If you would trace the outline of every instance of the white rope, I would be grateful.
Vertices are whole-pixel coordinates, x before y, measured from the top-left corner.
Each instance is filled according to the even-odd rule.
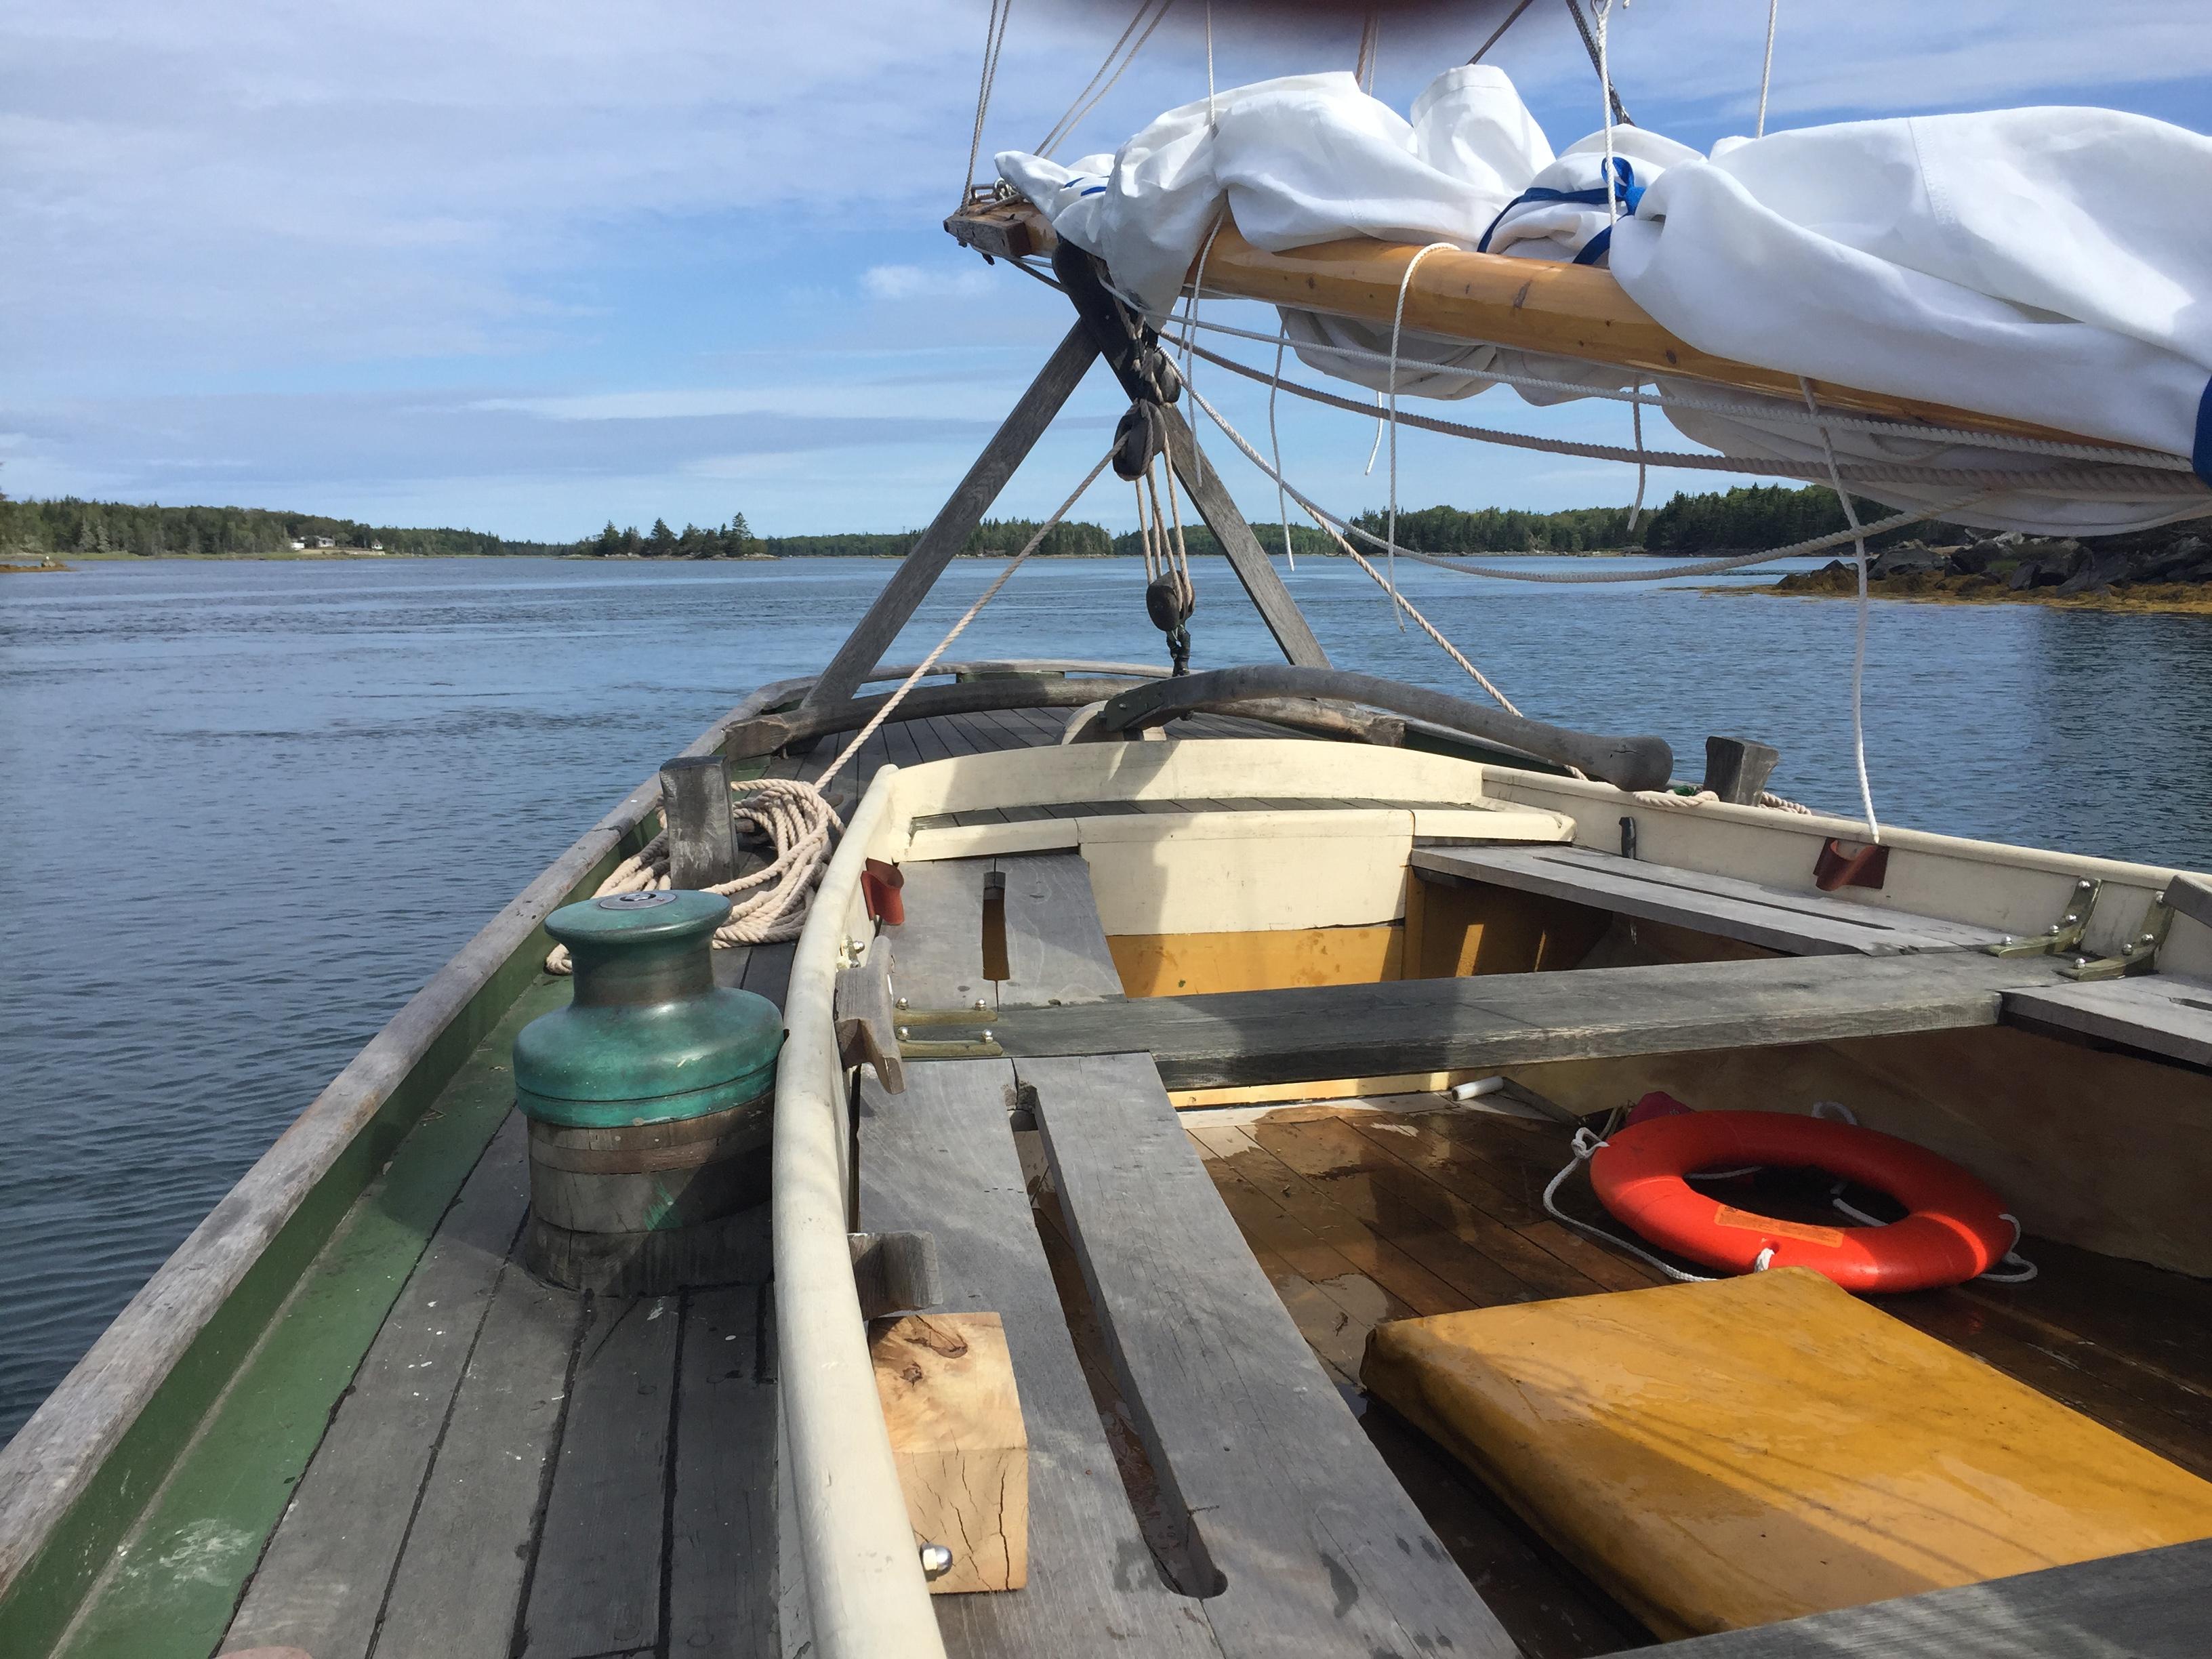
[[[972,189],[986,116],[994,83],[999,58],[1007,21],[1010,17],[1012,0],[992,0],[992,9],[987,28],[987,38],[969,154],[959,199],[964,207]]]
[[[1807,556],[1841,545],[1860,535],[1871,536],[1942,516],[1983,499],[1983,491],[1912,511],[1901,512],[1855,531],[1850,528],[1777,549],[1647,570],[1572,572],[1527,572],[1457,562],[1401,548],[1405,557],[1458,574],[1541,584],[1571,585],[1653,581],[1717,574],[1781,560]],[[1193,400],[1255,465],[1281,484],[1290,497],[1324,522],[1378,549],[1385,545],[1382,539],[1316,504],[1268,463],[1202,395],[1191,392]]]
[[[2028,470],[1922,467],[1897,463],[1844,463],[1844,477],[1864,484],[1904,483],[1955,489],[1972,485],[1980,495],[2032,488],[2088,498],[2138,499],[2143,496],[2205,495],[2207,487],[2191,474],[2150,471],[2128,467],[2078,466]],[[1818,464],[1729,454],[1633,449],[1482,427],[1402,410],[1399,420],[1425,430],[1510,447],[1633,465],[1641,463],[1682,470],[1739,472],[1818,482],[1826,475]],[[1285,378],[1280,389],[1309,400],[1364,416],[1368,409],[1347,398]],[[1192,343],[1192,355],[1255,383],[1269,384],[1269,374]],[[1384,417],[1377,416],[1376,453],[1379,453]],[[1180,347],[1183,339],[1169,330],[1159,337]],[[1219,331],[1221,325],[1201,322],[1200,327]]]
[[[1052,149],[1071,135],[1077,125],[1114,87],[1171,9],[1175,0],[1159,0],[1158,10],[1102,86],[1097,84],[1106,70],[1155,0],[1140,0],[1136,13],[1083,93],[1079,93],[1060,119],[1033,153],[1048,157]],[[1098,88],[1091,93],[1091,85]]]
[[[1218,120],[1216,113],[1216,90],[1212,0],[1205,0],[1204,17],[1207,91],[1207,116],[1209,134],[1218,134]]]
[[[1686,1283],[1712,1282],[1714,1276],[1691,1273],[1676,1267],[1637,1245],[1566,1213],[1556,1204],[1557,1191],[1575,1171],[1607,1144],[1587,1128],[1577,1128],[1571,1142],[1571,1159],[1551,1180],[1542,1194],[1542,1206],[1553,1218],[1576,1231],[1636,1257],[1674,1281]],[[1768,1265],[1761,1260],[1759,1267]]]
[[[1866,756],[1863,699],[1865,659],[1870,612],[1868,556],[1856,508],[1837,466],[1833,447],[1824,427],[1819,430],[1832,483],[1854,538],[1856,580],[1856,611],[1850,696],[1853,752],[1857,781],[1870,842],[1880,844],[1881,828],[1873,805]],[[1809,380],[1799,379],[1808,409],[1818,410]]]
[[[1287,337],[1287,320],[1286,317],[1280,321],[1276,344],[1276,353],[1268,403],[1268,419],[1271,449],[1275,468],[1279,475],[1281,465],[1280,445],[1277,421],[1277,394],[1280,389],[1283,362]],[[1291,531],[1287,520],[1286,497],[1279,480],[1279,522],[1282,533],[1286,561],[1291,570],[1295,571],[1295,557]]]
[[[1191,382],[1191,361],[1196,331],[1199,326],[1198,308],[1206,264],[1220,229],[1231,222],[1231,216],[1225,204],[1217,215],[1198,255],[1194,278],[1185,298],[1182,338],[1184,348],[1180,370],[1183,383],[1187,386]],[[1202,465],[1202,451],[1194,428],[1190,434],[1194,454]]]
[[[1758,105],[1755,137],[1763,137],[1766,121],[1773,54],[1778,16],[1778,0],[1769,0],[1769,11]]]
[[[1372,580],[1389,592],[1395,602],[1506,712],[1522,718],[1522,711],[1453,643],[1395,588],[1395,585],[1310,506],[1304,508],[1320,529]]]
[[[1463,365],[1401,358],[1401,368],[1462,375],[1517,387],[1719,415],[1748,422],[1774,421],[1938,444],[1970,445],[2049,457],[2179,473],[2202,488],[2188,457],[2120,446],[2079,443],[1967,429],[1913,425],[1873,416],[1851,416],[1825,409],[1810,416],[1781,399],[1760,405],[1687,397],[1669,391],[1627,391],[1493,369],[1474,374]],[[1386,366],[1389,354],[1355,347],[1317,343],[1300,343],[1301,356],[1321,355]],[[1215,320],[1204,320],[1196,325],[1204,330],[1268,344],[1278,337]],[[1297,382],[1285,382],[1287,389],[1298,392]],[[2018,477],[2033,480],[2042,475],[2021,473]],[[1127,295],[1116,295],[1140,310]]]
[[[780,942],[799,937],[813,894],[829,862],[832,834],[844,826],[826,798],[826,787],[866,744],[1083,495],[1111,460],[1111,452],[1103,457],[932,650],[883,702],[826,769],[814,781],[758,778],[733,787],[732,823],[766,833],[775,848],[774,859],[761,870],[706,890],[733,899],[732,914],[714,935],[717,945]],[[594,896],[668,888],[672,884],[667,832],[665,828],[603,882]],[[566,946],[556,946],[545,960],[546,971],[558,975],[572,971]]]
[[[1388,535],[1389,546],[1389,591],[1395,605],[1401,604],[1395,582],[1395,534],[1398,514],[1398,404],[1397,398],[1398,358],[1406,300],[1413,276],[1422,260],[1430,253],[1440,250],[1456,250],[1455,243],[1437,242],[1424,246],[1412,257],[1402,274],[1394,312],[1388,390],[1389,444]],[[1404,629],[1403,617],[1396,617],[1401,633]]]

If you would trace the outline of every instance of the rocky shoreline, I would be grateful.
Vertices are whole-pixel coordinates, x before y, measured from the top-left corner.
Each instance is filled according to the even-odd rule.
[[[2095,610],[2212,614],[2212,526],[2201,519],[2129,535],[2082,540],[2002,534],[1966,544],[1932,546],[1911,539],[1886,547],[1869,562],[1869,592],[1878,598],[1936,602],[1991,603],[2022,602]],[[1818,570],[1786,574],[1770,586],[1745,586],[1717,591],[1820,597],[1856,596],[1856,562],[1836,559]]]

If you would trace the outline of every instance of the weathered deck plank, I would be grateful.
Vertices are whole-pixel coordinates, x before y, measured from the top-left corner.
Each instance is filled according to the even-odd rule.
[[[1634,1650],[1633,1654],[1680,1659],[2198,1659],[2212,1650],[2212,1540],[2205,1540],[1834,1611],[1771,1625]]]
[[[654,1645],[659,1635],[668,1438],[674,1398],[678,1306],[672,1297],[625,1301],[594,1300],[584,1322],[550,1496],[536,1552],[523,1632],[521,1659],[575,1659]]]
[[[527,1206],[526,1146],[522,1119],[512,1115],[480,1161],[376,1338],[267,1547],[225,1639],[234,1648],[293,1646],[325,1659],[360,1659],[369,1652],[392,1573],[444,1420],[483,1325],[492,1293]]]
[[[2056,966],[2046,957],[2003,959],[1964,951],[1912,955],[1789,957],[1290,988],[1001,1011],[996,1038],[1014,1058],[1150,1051],[1170,1088],[1195,1088],[1746,1047],[1994,1025],[2002,993],[2056,983]]]
[[[2000,941],[2000,930],[1853,902],[1816,893],[1802,893],[1736,878],[1651,864],[1583,847],[1416,848],[1410,860],[1416,871],[1499,885],[1719,935],[1793,954],[1887,954],[1919,951],[1975,949]]]
[[[903,867],[904,924],[883,930],[892,944],[891,980],[895,996],[905,998],[912,1009],[970,1009],[977,1000],[994,1000],[994,988],[983,976],[981,933],[984,878],[994,863],[988,857],[914,863]]]
[[[862,1085],[860,1224],[869,1231],[932,1231],[938,1240],[945,1310],[998,1312],[1004,1322],[1030,1443],[1030,1583],[1022,1591],[936,1598],[940,1626],[955,1659],[1012,1659],[1012,1656],[1212,1655],[1218,1651],[1198,1607],[1164,1584],[1139,1529],[1080,1367],[1038,1235],[1007,1118],[1015,1076],[1004,1060],[915,1064],[904,1094],[888,1097],[865,1076]]]
[[[2169,973],[2096,981],[2007,994],[2004,1006],[2006,1022],[2096,1038],[2194,1066],[2212,1067],[2212,981]]]
[[[1004,908],[1008,977],[995,988],[1000,1006],[1093,1002],[1121,997],[1122,988],[1099,916],[1087,862],[1076,852],[999,857],[996,868],[1006,877]]]
[[[1445,1650],[1507,1659],[1517,1650],[1358,1428],[1247,1247],[1179,1124],[1147,1055],[1134,1054],[1024,1062],[1017,1074],[1036,1090],[1037,1114],[1058,1189],[1127,1400],[1164,1486],[1188,1513],[1223,1588],[1202,1605],[1225,1655],[1369,1656]]]
[[[674,1479],[669,1541],[667,1653],[688,1659],[770,1659],[778,1652],[778,1417],[773,1358],[766,1346],[768,1292],[758,1287],[739,1286],[691,1292],[684,1314],[673,1461]]]
[[[375,1659],[506,1659],[510,1653],[549,1462],[558,1438],[581,1305],[574,1295],[538,1285],[512,1260],[499,1280],[393,1573]]]

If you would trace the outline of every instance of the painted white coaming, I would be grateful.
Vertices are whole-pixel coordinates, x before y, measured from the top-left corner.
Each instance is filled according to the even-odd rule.
[[[1102,922],[1108,934],[1244,932],[1376,925],[1402,918],[1414,819],[1410,811],[1356,810],[1103,817],[1079,821],[1081,842]]]

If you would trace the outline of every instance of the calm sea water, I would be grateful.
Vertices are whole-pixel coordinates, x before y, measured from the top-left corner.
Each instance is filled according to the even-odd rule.
[[[0,783],[9,841],[0,892],[0,1437],[12,1432],[149,1274],[357,1048],[503,902],[631,787],[757,683],[818,669],[891,568],[872,559],[672,566],[522,560],[98,564],[64,574],[0,577]],[[1896,823],[2200,867],[2212,864],[2212,620],[1886,604],[1875,611],[1867,693],[1877,808]],[[1669,738],[1692,777],[1710,732],[1759,737],[1783,749],[1778,790],[1845,810],[1856,798],[1847,740],[1850,605],[1656,587],[1547,587],[1463,579],[1405,565],[1405,588],[1531,715]],[[1039,563],[1021,573],[963,640],[957,653],[1164,660],[1131,561]],[[1290,581],[1339,663],[1458,690],[1464,678],[1419,634],[1400,634],[1376,589],[1340,562],[1306,560]],[[1199,566],[1198,666],[1271,659],[1273,649],[1224,566]],[[900,658],[921,655],[999,567],[963,561],[908,634]]]

